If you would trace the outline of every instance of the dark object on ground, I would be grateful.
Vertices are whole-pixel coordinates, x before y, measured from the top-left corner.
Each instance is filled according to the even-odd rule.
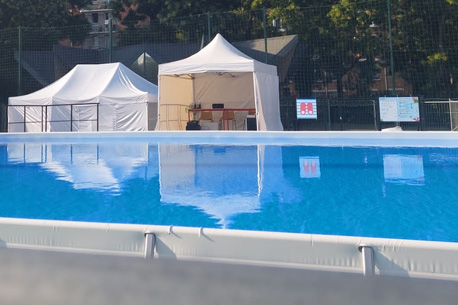
[[[201,126],[199,125],[198,121],[191,121],[187,123],[186,130],[201,130]]]

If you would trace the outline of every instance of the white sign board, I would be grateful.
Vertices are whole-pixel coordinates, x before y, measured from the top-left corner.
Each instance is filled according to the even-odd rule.
[[[419,102],[418,97],[380,97],[379,100],[380,114],[380,118],[382,122],[417,122],[420,120],[419,107]]]
[[[297,119],[317,119],[317,108],[316,99],[297,99]]]

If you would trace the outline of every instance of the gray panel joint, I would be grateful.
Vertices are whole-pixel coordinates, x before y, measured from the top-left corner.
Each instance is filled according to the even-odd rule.
[[[360,245],[359,247],[358,245],[358,249],[362,254],[362,258],[363,272],[364,276],[373,276],[375,272],[374,257],[374,251],[372,247],[370,246],[364,245]]]
[[[154,233],[150,232],[145,232],[145,248],[144,257],[148,259],[153,258],[154,258],[154,254],[156,243],[156,236]]]

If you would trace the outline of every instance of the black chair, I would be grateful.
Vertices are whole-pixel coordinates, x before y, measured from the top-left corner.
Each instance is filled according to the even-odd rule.
[[[213,105],[212,103],[212,108],[215,109],[220,109],[224,108],[224,104],[222,103],[214,103]]]

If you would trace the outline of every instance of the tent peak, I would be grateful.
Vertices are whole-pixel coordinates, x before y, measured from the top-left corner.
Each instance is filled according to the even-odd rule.
[[[159,75],[191,74],[195,73],[222,72],[260,72],[268,74],[277,74],[277,70],[276,66],[268,65],[258,61],[250,57],[235,47],[225,39],[222,35],[218,33],[209,44],[196,53],[184,59],[169,63],[159,65]]]

